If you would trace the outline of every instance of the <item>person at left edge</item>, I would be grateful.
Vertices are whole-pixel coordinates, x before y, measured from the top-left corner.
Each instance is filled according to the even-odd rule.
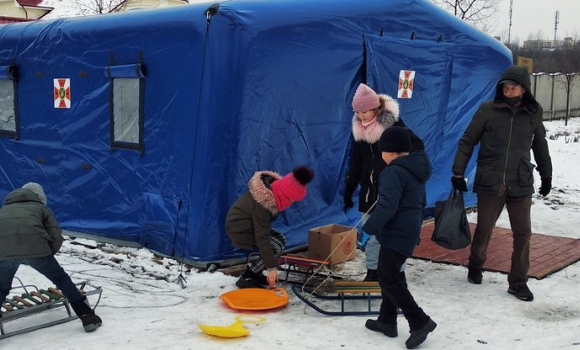
[[[52,211],[47,205],[47,198],[41,184],[30,182],[8,194],[4,200],[4,204],[0,209],[0,302],[4,302],[11,289],[13,278],[21,265],[27,265],[33,268],[50,280],[62,292],[81,321],[85,332],[92,332],[102,325],[102,320],[91,307],[86,296],[81,294],[74,283],[55,258],[55,254],[59,251],[63,242],[62,231]]]

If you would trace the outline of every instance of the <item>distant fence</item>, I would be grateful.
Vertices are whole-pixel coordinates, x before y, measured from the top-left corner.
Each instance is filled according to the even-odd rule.
[[[535,73],[531,75],[532,92],[536,99],[542,106],[544,110],[544,120],[559,119],[566,117],[566,75],[559,73]],[[569,104],[570,112],[569,116],[580,116],[580,74],[572,74],[572,88],[570,94],[570,99]]]

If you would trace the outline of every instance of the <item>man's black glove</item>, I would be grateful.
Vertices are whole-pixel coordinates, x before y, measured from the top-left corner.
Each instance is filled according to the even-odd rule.
[[[454,188],[460,191],[465,192],[467,191],[467,185],[463,176],[459,177],[453,176],[451,179],[451,183],[453,187]]]
[[[547,196],[550,192],[552,187],[552,180],[551,178],[541,179],[541,185],[539,189],[539,194],[543,196]]]
[[[343,209],[345,213],[346,213],[348,209],[352,208],[354,205],[352,198],[353,192],[346,190],[344,196],[344,205]]]

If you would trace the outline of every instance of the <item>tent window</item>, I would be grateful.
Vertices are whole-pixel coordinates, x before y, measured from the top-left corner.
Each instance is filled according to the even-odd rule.
[[[16,76],[16,71],[15,66],[0,66],[0,136],[16,138],[17,134],[18,116],[16,108],[16,104],[17,98],[16,94],[17,90]]]
[[[115,66],[107,67],[106,74],[111,80],[110,100],[111,102],[111,132],[112,148],[134,149],[143,152],[143,109],[144,75],[140,64],[135,65]]]
[[[114,79],[113,84],[113,103],[114,107],[113,112],[113,132],[114,130],[113,138],[114,142],[139,143],[139,79],[122,79]]]

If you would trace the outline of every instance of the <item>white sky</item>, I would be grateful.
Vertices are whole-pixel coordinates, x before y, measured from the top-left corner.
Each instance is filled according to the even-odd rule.
[[[114,350],[118,349],[137,350],[218,350],[229,349],[252,350],[356,350],[403,349],[409,333],[407,322],[400,316],[398,322],[399,337],[392,339],[364,327],[366,316],[325,316],[308,307],[294,295],[288,284],[279,283],[289,296],[289,304],[283,309],[253,312],[267,321],[259,325],[249,325],[250,335],[243,338],[225,339],[212,337],[201,332],[196,325],[229,326],[241,313],[225,306],[218,296],[235,289],[236,278],[219,272],[209,273],[184,272],[187,279],[187,288],[183,289],[174,282],[180,271],[178,262],[172,259],[153,260],[153,254],[144,249],[124,248],[108,245],[106,249],[89,249],[66,240],[57,258],[76,283],[86,279],[104,289],[97,311],[103,320],[103,326],[93,333],[85,334],[79,320],[0,340],[1,350],[47,350],[51,349]],[[529,350],[563,349],[579,350],[580,336],[580,261],[540,280],[531,279],[528,283],[535,296],[534,302],[522,302],[507,293],[507,276],[501,273],[485,272],[482,286],[466,282],[466,267],[409,259],[406,273],[410,288],[420,306],[439,324],[419,350],[494,350],[498,349]],[[580,142],[571,142],[562,132],[580,136],[580,118],[573,118],[565,128],[562,121],[545,122],[554,169],[552,193],[544,199],[534,195],[532,210],[532,232],[580,239],[578,220],[580,208],[580,164],[577,160],[580,152]],[[66,314],[63,308],[59,308],[6,323],[4,328],[9,332],[44,321],[58,319]],[[361,280],[364,276],[364,253],[357,251],[357,259],[337,266],[335,274],[350,280]],[[42,288],[50,287],[50,281],[24,265],[16,274],[27,284],[34,284]],[[325,304],[319,300],[319,306],[328,309],[339,310],[338,301]],[[497,222],[499,227],[510,227],[505,211]],[[86,244],[95,245],[95,241],[78,239]],[[354,308],[361,311],[367,305],[363,303]],[[474,222],[475,214],[469,214],[469,220]],[[10,295],[22,293],[15,290]]]
[[[511,38],[511,42],[518,40],[521,44],[532,35],[534,39],[538,37],[538,32],[541,31],[542,35],[541,39],[546,39],[553,40],[554,36],[555,20],[555,12],[559,10],[559,22],[557,32],[557,39],[561,40],[567,36],[580,36],[580,0],[513,0],[512,15]],[[497,25],[493,31],[493,36],[501,36],[503,40],[507,40],[509,24],[509,16],[510,0],[502,0],[501,11],[498,15],[497,21]]]
[[[513,0],[512,13],[511,42],[517,41],[521,43],[531,37],[536,38],[541,30],[541,39],[554,39],[555,12],[559,10],[559,21],[557,33],[557,39],[562,39],[567,36],[580,37],[580,0]],[[510,0],[501,0],[500,11],[489,19],[491,25],[489,34],[502,37],[502,40],[507,41],[509,25],[509,18]],[[56,9],[44,18],[68,17],[78,15],[78,6],[71,0],[44,0],[42,6],[50,6]],[[190,0],[190,3],[206,2],[210,0]]]

